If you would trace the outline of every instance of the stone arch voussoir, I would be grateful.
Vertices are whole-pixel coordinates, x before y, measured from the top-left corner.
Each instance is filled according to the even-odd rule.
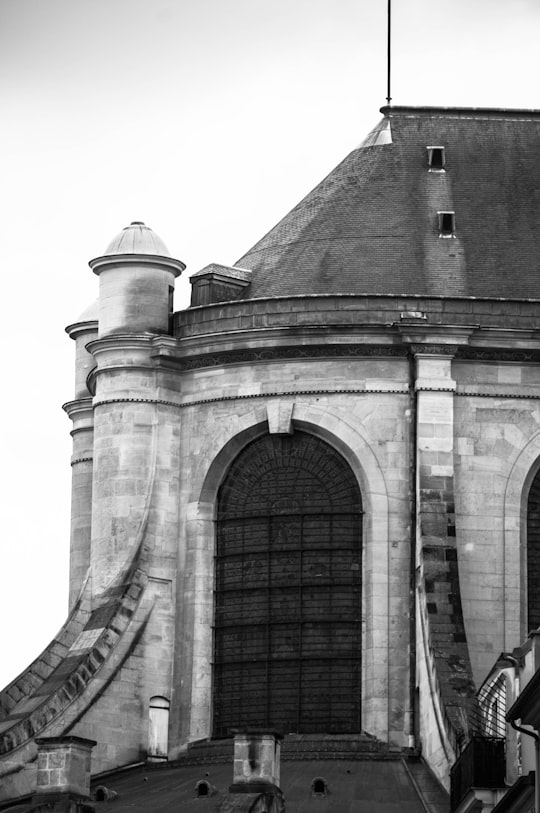
[[[318,437],[333,446],[349,464],[359,483],[364,509],[364,637],[365,641],[362,682],[362,716],[364,729],[384,740],[388,737],[388,654],[389,632],[388,594],[389,554],[389,502],[384,476],[376,456],[361,426],[352,424],[337,413],[312,404],[295,401],[292,414],[293,426]],[[201,481],[193,484],[187,512],[186,535],[194,567],[193,583],[187,590],[194,598],[193,616],[195,645],[193,652],[190,739],[198,739],[209,736],[211,729],[211,671],[209,665],[212,655],[213,581],[207,574],[213,566],[214,544],[214,522],[218,490],[232,461],[249,442],[268,431],[266,404],[261,403],[232,426],[230,436],[217,448]]]
[[[526,606],[527,598],[524,586],[526,582],[527,503],[528,496],[531,485],[540,468],[540,432],[537,432],[520,452],[513,465],[508,478],[505,494],[504,513],[504,604],[505,651],[509,651],[526,637]]]

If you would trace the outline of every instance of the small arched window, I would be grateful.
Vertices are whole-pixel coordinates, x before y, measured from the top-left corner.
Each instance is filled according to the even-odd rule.
[[[169,700],[162,696],[155,696],[150,699],[149,708],[149,730],[148,757],[151,759],[167,759],[168,745]]]
[[[313,780],[312,785],[312,795],[318,797],[327,796],[328,792],[328,786],[326,780],[320,777],[318,777]]]

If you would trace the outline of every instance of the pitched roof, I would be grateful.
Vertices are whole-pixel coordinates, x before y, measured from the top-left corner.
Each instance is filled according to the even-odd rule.
[[[360,145],[236,264],[253,270],[252,282],[247,297],[330,293],[408,294],[518,298],[540,298],[540,111],[385,107],[383,120]],[[427,146],[444,146],[445,171],[428,171]],[[455,212],[455,237],[440,238],[438,213],[442,211]]]

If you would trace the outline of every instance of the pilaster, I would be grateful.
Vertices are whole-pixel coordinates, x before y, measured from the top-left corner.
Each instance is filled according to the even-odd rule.
[[[444,763],[453,757],[452,752],[467,733],[467,699],[472,698],[474,689],[462,611],[456,541],[454,486],[454,395],[456,384],[452,376],[451,364],[458,344],[432,344],[423,342],[411,344],[415,368],[416,414],[416,490],[417,524],[416,543],[418,659],[423,662],[420,671],[428,685],[420,686],[420,715],[428,718],[434,716],[439,727],[440,751],[433,754],[433,762],[444,770]]]

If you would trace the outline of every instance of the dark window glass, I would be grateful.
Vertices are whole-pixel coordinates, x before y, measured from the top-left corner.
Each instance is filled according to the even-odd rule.
[[[527,629],[530,631],[540,627],[540,469],[534,479],[529,493],[527,511]]]
[[[361,497],[356,480],[347,462],[328,444],[306,433],[298,432],[291,436],[266,435],[247,446],[232,465],[218,495],[214,672],[214,736],[224,736],[238,726],[268,726],[284,732],[355,732],[360,730],[361,638]]]

